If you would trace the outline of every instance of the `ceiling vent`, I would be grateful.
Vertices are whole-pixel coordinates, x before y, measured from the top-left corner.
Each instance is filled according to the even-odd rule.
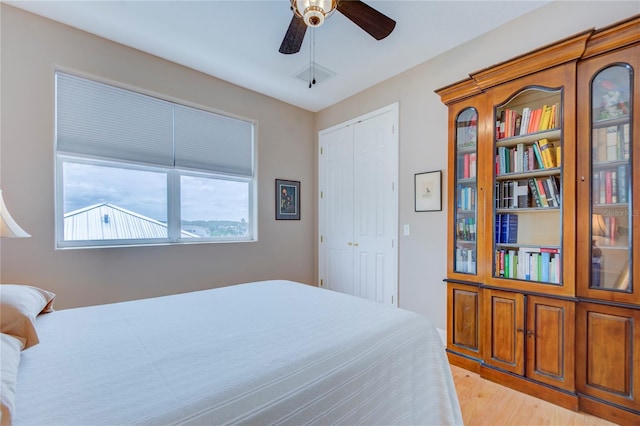
[[[324,81],[333,77],[337,74],[336,73],[328,69],[321,66],[314,62],[311,62],[303,69],[298,72],[294,75],[297,79],[301,80],[310,85],[315,78],[315,85],[317,85]]]

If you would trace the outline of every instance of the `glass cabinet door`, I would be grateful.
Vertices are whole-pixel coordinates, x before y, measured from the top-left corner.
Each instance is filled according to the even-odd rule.
[[[470,107],[461,111],[456,118],[455,129],[455,186],[456,190],[455,197],[455,226],[453,238],[455,242],[454,265],[454,273],[477,274],[477,226],[478,198],[477,169],[478,113],[475,108]]]
[[[508,280],[517,280],[521,283],[542,284],[559,287],[562,283],[562,216],[563,200],[562,169],[563,138],[562,129],[562,89],[533,87],[526,88],[495,108],[496,125],[495,129],[493,206],[494,278]]]
[[[640,260],[640,254],[634,246],[638,241],[640,206],[640,188],[637,184],[640,153],[637,143],[640,114],[637,103],[640,95],[640,45],[605,55],[595,57],[581,63],[578,69],[578,103],[585,106],[578,116],[578,194],[577,215],[578,219],[576,285],[578,295],[596,300],[635,304],[640,303],[640,297],[634,267]]]
[[[632,198],[633,174],[631,132],[631,122],[633,102],[631,93],[633,72],[628,64],[614,64],[603,69],[593,76],[590,87],[591,99],[591,190],[591,267],[589,287],[593,289],[631,293],[633,289],[631,269],[632,264],[630,236],[633,229]]]

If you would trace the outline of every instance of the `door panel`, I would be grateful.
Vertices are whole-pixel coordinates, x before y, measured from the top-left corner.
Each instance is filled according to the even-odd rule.
[[[451,350],[471,357],[480,358],[480,308],[481,310],[480,294],[481,290],[477,287],[454,283],[448,283],[448,312],[449,312],[447,328],[447,347]]]
[[[379,302],[390,303],[396,299],[397,279],[396,250],[395,243],[397,236],[397,193],[395,185],[397,173],[397,157],[398,153],[396,137],[394,133],[395,111],[390,111],[359,122],[354,125],[354,199],[354,213],[355,231],[354,235],[355,267],[355,288],[358,296]]]
[[[322,151],[320,158],[319,177],[321,196],[319,202],[319,223],[321,240],[319,266],[321,282],[324,287],[349,294],[354,294],[353,277],[353,248],[352,243],[353,213],[353,126],[348,126],[323,135],[321,139],[320,147]]]
[[[484,343],[488,353],[486,357],[486,363],[516,374],[524,375],[524,294],[496,290],[486,290],[485,303],[485,318],[489,319],[486,323],[487,330],[485,337],[488,341]]]
[[[577,313],[578,334],[576,351],[585,355],[578,358],[576,387],[580,392],[636,410],[640,410],[640,373],[638,369],[640,362],[640,311],[636,310],[590,303],[579,303]]]
[[[575,304],[569,301],[533,296],[528,296],[527,301],[527,377],[554,386],[573,391],[574,387],[574,351],[573,347],[574,337],[574,316]]]

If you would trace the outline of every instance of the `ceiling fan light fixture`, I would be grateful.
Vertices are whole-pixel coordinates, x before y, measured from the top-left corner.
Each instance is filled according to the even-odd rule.
[[[292,0],[292,8],[298,16],[302,17],[306,25],[310,27],[318,27],[324,23],[325,18],[335,10],[337,6],[337,0]]]

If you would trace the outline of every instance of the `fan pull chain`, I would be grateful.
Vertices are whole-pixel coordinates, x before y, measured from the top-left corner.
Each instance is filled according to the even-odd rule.
[[[310,55],[309,78],[309,88],[316,84],[315,73],[315,28],[311,26],[310,43]]]

